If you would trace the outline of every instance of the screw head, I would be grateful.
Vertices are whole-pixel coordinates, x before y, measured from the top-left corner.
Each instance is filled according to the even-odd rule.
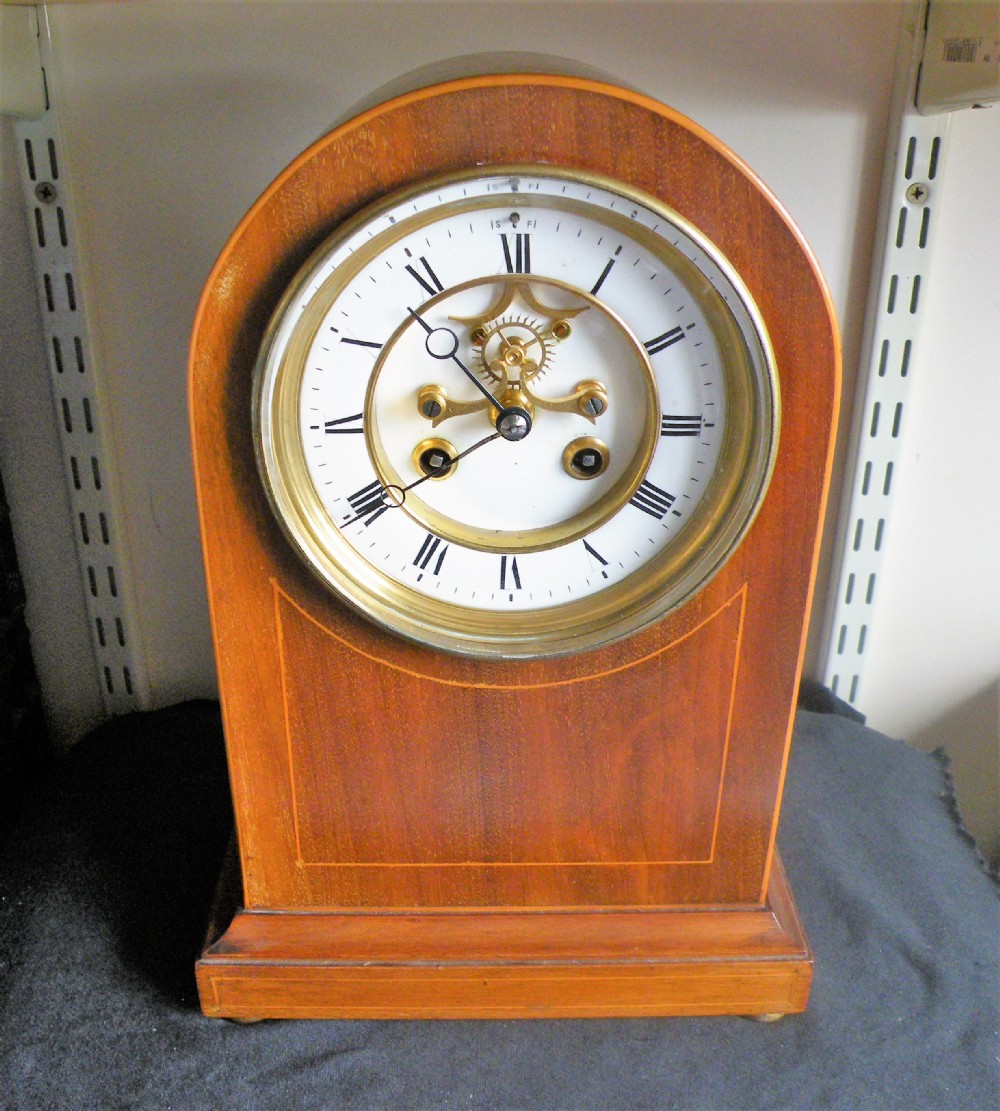
[[[517,408],[511,408],[503,411],[499,416],[495,425],[503,438],[509,441],[518,441],[524,439],[531,430],[531,418],[525,410]]]
[[[905,194],[907,201],[913,204],[922,204],[926,202],[930,194],[929,186],[921,182],[915,182],[908,187]]]
[[[607,465],[606,460],[600,452],[592,448],[584,448],[574,453],[571,462],[573,472],[576,477],[583,478],[591,478],[603,473]]]
[[[39,182],[35,187],[34,193],[37,200],[44,204],[51,204],[57,199],[57,191],[55,186],[50,182]]]

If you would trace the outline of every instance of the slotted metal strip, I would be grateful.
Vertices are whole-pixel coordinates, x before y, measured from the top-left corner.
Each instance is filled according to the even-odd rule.
[[[841,516],[838,548],[839,566],[826,627],[824,681],[837,695],[856,705],[861,698],[866,653],[870,645],[873,618],[912,385],[920,319],[927,292],[928,263],[934,227],[935,207],[941,184],[949,122],[948,115],[922,117],[913,108],[921,45],[920,20],[903,29],[900,71],[901,88],[897,95],[897,142],[887,153],[880,204],[879,235],[866,322],[863,355],[853,413],[851,464],[845,480],[845,511]]]
[[[15,122],[19,164],[32,247],[57,423],[61,443],[75,540],[100,687],[107,711],[115,715],[147,706],[148,685],[131,610],[130,584],[123,559],[124,546],[113,492],[114,478],[87,319],[76,249],[70,188],[60,140],[49,38],[43,8],[39,8],[39,39],[46,93],[46,109],[42,118]]]

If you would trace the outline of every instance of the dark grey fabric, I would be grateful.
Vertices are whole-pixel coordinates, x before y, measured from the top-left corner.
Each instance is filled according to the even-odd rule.
[[[202,1018],[196,1007],[192,969],[230,822],[218,712],[212,704],[197,703],[114,721],[79,746],[40,789],[5,848],[0,869],[0,1107],[14,1111],[125,1109],[531,1108],[840,1109],[990,1109],[1000,1106],[997,1066],[1000,910],[995,887],[954,825],[939,762],[834,713],[800,711],[779,841],[817,964],[808,1013],[765,1026],[737,1018],[470,1022],[269,1022],[245,1026]]]

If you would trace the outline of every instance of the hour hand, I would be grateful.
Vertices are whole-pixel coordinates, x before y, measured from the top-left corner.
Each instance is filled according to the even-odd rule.
[[[480,398],[470,401],[461,401],[450,398],[445,390],[438,385],[428,384],[421,388],[417,396],[417,407],[422,416],[431,421],[432,427],[436,427],[441,423],[451,417],[481,412],[491,407],[499,408],[493,398]]]

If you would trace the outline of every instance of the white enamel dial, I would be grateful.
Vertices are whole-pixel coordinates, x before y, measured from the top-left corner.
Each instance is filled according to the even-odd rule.
[[[738,543],[764,494],[777,434],[777,388],[766,336],[746,289],[708,241],[659,203],[605,179],[535,167],[457,175],[389,199],[346,225],[312,257],[277,309],[258,366],[255,399],[256,443],[261,470],[277,516],[307,564],[348,601],[390,629],[442,649],[500,657],[538,656],[592,647],[635,631],[680,604],[708,581]]]

